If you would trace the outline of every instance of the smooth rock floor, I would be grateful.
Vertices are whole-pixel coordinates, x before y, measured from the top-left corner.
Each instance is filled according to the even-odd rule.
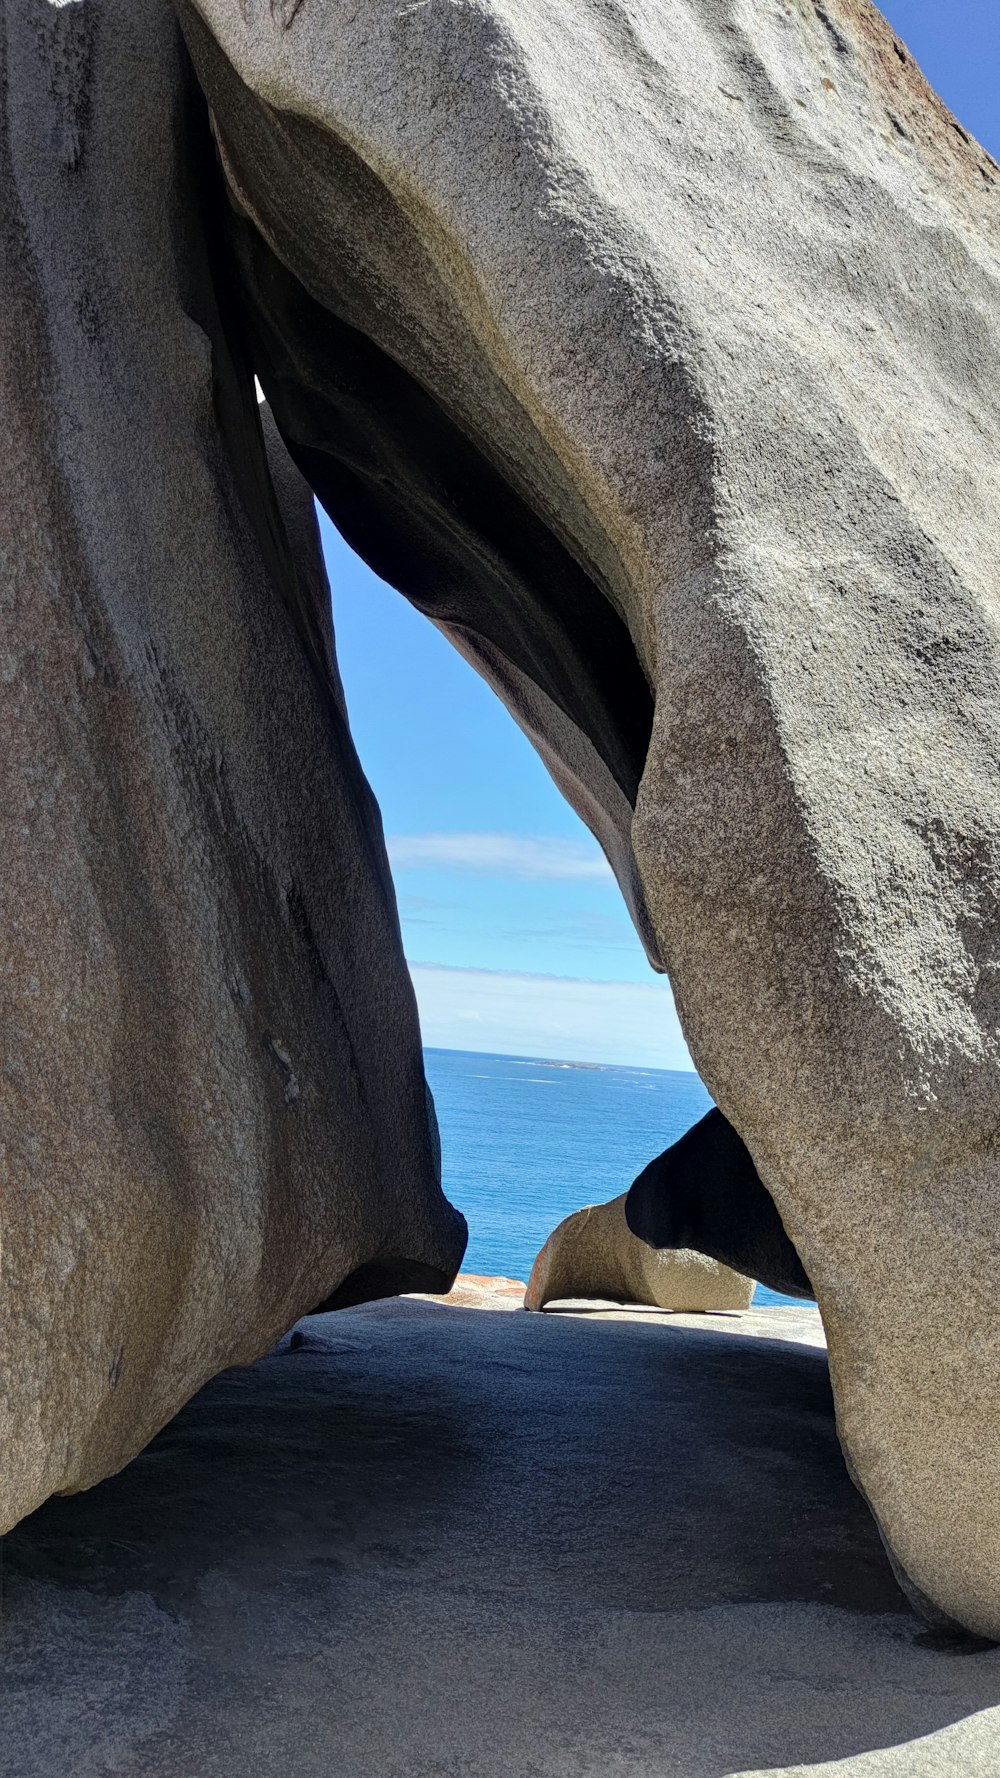
[[[837,1445],[818,1316],[804,1308],[685,1318],[640,1311],[516,1312],[517,1288],[465,1281],[449,1304],[411,1299],[310,1319],[253,1368],[216,1378],[126,1471],[88,1494],[51,1502],[4,1541],[0,1763],[3,1778],[716,1778],[752,1772],[996,1778],[1000,1768],[1000,1651],[957,1655],[931,1646],[897,1590],[871,1519],[847,1478]]]

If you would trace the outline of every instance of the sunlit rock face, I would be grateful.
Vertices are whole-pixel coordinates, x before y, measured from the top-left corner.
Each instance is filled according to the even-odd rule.
[[[667,965],[692,1054],[715,1099],[746,1144],[821,1301],[848,1460],[916,1597],[981,1632],[1000,1634],[1000,1371],[993,1284],[998,1262],[998,588],[1000,287],[998,170],[946,113],[878,13],[863,0],[572,0],[437,0],[433,2],[180,0],[183,25],[209,104],[232,203],[231,247],[254,356],[288,444],[352,542],[445,628],[498,689],[608,850],[652,955]]]
[[[525,1294],[524,1307],[538,1311],[550,1302],[578,1298],[651,1306],[677,1311],[747,1310],[751,1305],[754,1281],[695,1249],[658,1252],[631,1233],[625,1220],[625,1194],[607,1203],[583,1208],[561,1221],[537,1255]]]
[[[274,434],[271,478],[249,369],[230,316],[211,209],[218,165],[172,12],[155,0],[99,0],[60,8],[11,2],[2,21],[4,130],[0,131],[0,390],[5,456],[0,541],[2,1031],[3,1287],[0,1293],[0,1526],[6,1527],[51,1492],[83,1487],[125,1463],[211,1373],[259,1355],[294,1320],[339,1289],[446,1288],[464,1249],[464,1223],[441,1196],[411,991],[405,971],[379,817],[352,747],[333,656],[328,597],[309,492]]]

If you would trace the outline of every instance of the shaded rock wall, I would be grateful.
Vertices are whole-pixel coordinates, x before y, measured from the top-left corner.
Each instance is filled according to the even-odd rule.
[[[396,7],[346,0],[288,8],[182,0],[181,17],[207,95],[238,225],[245,302],[279,425],[347,533],[391,572],[390,552],[430,551],[426,586],[395,576],[428,609],[445,558],[447,599],[435,614],[506,699],[608,850],[653,956],[667,964],[695,1063],[748,1150],[817,1291],[828,1333],[841,1433],[860,1484],[915,1589],[974,1628],[1000,1634],[1000,1370],[991,1290],[998,1253],[998,630],[996,598],[1000,353],[998,170],[948,115],[868,0],[768,0],[751,10],[736,1],[502,0]],[[636,754],[648,707],[587,587],[626,629],[656,712],[633,813]],[[510,490],[505,528],[531,539],[530,560],[481,530],[485,462]]]
[[[352,748],[333,660],[328,595],[308,492],[275,436],[277,483],[270,477],[250,373],[232,316],[215,199],[219,180],[206,119],[170,9],[156,0],[104,0],[56,9],[10,0],[2,9],[0,398],[6,453],[0,536],[3,862],[0,869],[4,1288],[0,1300],[0,1391],[3,1455],[0,1525],[9,1525],[52,1491],[84,1487],[125,1462],[211,1373],[252,1358],[362,1265],[384,1261],[422,1288],[446,1287],[464,1248],[464,1223],[442,1198],[428,1119],[414,1000],[405,971],[378,813]]]

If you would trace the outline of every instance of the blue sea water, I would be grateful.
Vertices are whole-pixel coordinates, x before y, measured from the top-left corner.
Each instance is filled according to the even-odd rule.
[[[580,1064],[432,1048],[425,1051],[426,1072],[433,1092],[442,1137],[444,1192],[468,1219],[470,1235],[464,1271],[526,1279],[538,1250],[560,1219],[585,1205],[605,1201],[625,1191],[641,1168],[700,1118],[713,1102],[695,1073]],[[790,1301],[758,1284],[754,1302]]]

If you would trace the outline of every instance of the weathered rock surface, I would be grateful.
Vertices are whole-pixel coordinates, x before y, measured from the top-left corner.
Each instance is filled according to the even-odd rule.
[[[217,1377],[125,1472],[86,1494],[50,1502],[6,1539],[1,1637],[4,1778],[429,1778],[609,1778],[724,1778],[763,1770],[835,1778],[996,1778],[1000,1740],[1000,1651],[945,1658],[907,1608],[838,1449],[819,1315],[808,1307],[762,1309],[690,1324],[646,1310],[537,1316],[398,1300],[307,1321],[255,1367]]]
[[[461,1272],[448,1292],[418,1300],[439,1301],[445,1306],[502,1311],[520,1310],[524,1307],[525,1281],[494,1275],[486,1276]]]
[[[585,1207],[564,1219],[551,1233],[535,1260],[524,1298],[525,1309],[540,1310],[547,1302],[576,1298],[593,1298],[625,1303],[646,1304],[671,1311],[746,1310],[752,1301],[754,1282],[699,1251],[656,1251],[629,1231],[625,1214],[625,1194],[605,1204]]]
[[[813,1289],[782,1223],[776,1205],[760,1179],[747,1148],[723,1114],[714,1108],[641,1172],[625,1197],[625,1221],[632,1234],[656,1249],[694,1249],[784,1294],[812,1300]]]
[[[368,1287],[446,1288],[464,1249],[464,1223],[442,1198],[428,1115],[414,1003],[405,971],[379,817],[351,744],[333,660],[327,589],[307,490],[275,437],[276,479],[269,473],[251,377],[233,321],[212,193],[219,188],[211,139],[172,11],[158,0],[101,0],[59,8],[8,1],[0,17],[4,118],[0,138],[0,393],[5,455],[0,544],[3,858],[0,873],[4,1287],[0,1293],[0,1529],[53,1492],[89,1485],[129,1459],[213,1371],[254,1358],[289,1324],[369,1266]]]
[[[714,1098],[743,1140],[816,1289],[828,1331],[841,1437],[885,1535],[920,1593],[973,1628],[1000,1634],[1000,1353],[992,1282],[1000,1260],[1000,1165],[996,1137],[1000,1016],[1000,644],[996,574],[1000,504],[1000,189],[996,167],[949,116],[868,0],[622,0],[330,1],[287,6],[180,0],[235,206],[232,231],[256,363],[294,455],[352,541],[441,624],[497,687],[607,848],[653,955],[668,967],[691,1052]]]

